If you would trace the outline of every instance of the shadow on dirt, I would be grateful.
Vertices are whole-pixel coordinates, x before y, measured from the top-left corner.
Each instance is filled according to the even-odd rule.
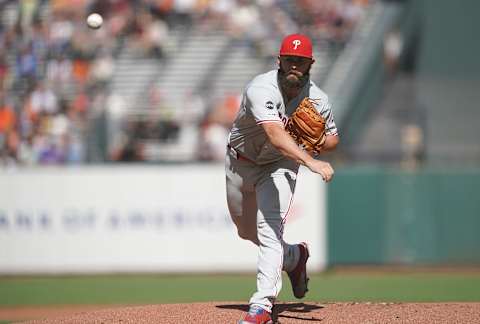
[[[319,322],[323,319],[311,316],[307,317],[301,316],[296,316],[295,312],[299,314],[307,314],[312,311],[323,308],[323,306],[315,304],[299,303],[279,303],[274,306],[273,313],[273,318],[275,322],[280,324],[280,321],[282,318],[287,319],[295,319],[304,321],[309,322]],[[249,304],[231,304],[229,305],[216,305],[217,308],[224,309],[233,309],[242,311],[247,312],[249,308]],[[282,314],[287,313],[289,314]]]

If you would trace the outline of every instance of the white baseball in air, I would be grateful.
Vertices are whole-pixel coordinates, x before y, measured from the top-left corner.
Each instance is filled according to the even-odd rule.
[[[102,16],[97,13],[91,13],[87,18],[87,24],[90,28],[95,29],[96,29],[100,28],[103,22],[103,20]]]

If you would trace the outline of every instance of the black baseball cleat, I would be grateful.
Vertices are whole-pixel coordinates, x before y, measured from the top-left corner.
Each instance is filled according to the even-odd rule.
[[[309,279],[307,275],[306,265],[309,257],[309,250],[307,245],[304,241],[296,246],[298,246],[300,251],[300,255],[299,260],[295,268],[291,271],[287,273],[290,280],[294,296],[299,299],[303,298],[308,290],[308,283]]]

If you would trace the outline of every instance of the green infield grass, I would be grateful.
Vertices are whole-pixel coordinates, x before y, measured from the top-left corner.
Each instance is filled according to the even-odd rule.
[[[135,275],[39,277],[0,277],[0,307],[27,305],[86,304],[138,304],[181,303],[211,301],[243,301],[247,302],[255,287],[255,274],[243,275]],[[480,301],[480,273],[342,273],[328,272],[319,274],[311,275],[310,290],[304,301],[326,302],[343,301],[425,302],[437,302],[456,301],[461,302]],[[280,301],[292,301],[296,300],[292,295],[288,278],[284,275],[284,287],[279,297]]]

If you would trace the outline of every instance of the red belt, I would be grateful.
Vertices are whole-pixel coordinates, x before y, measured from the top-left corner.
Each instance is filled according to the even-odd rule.
[[[234,148],[229,144],[227,144],[227,147],[232,154],[235,159],[240,160],[247,161],[251,163],[255,163],[255,162],[248,158],[242,155]]]

